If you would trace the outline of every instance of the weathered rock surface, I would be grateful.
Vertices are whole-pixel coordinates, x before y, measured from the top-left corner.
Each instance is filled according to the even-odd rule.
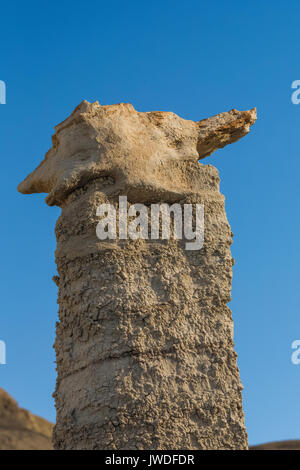
[[[242,407],[241,386],[234,348],[232,316],[229,307],[233,263],[230,251],[232,235],[226,216],[223,197],[219,191],[219,176],[215,167],[197,162],[202,158],[247,134],[256,117],[255,110],[243,112],[234,110],[197,123],[184,120],[171,113],[139,113],[130,105],[103,106],[83,102],[66,121],[57,126],[52,148],[42,163],[18,188],[22,193],[47,192],[48,205],[58,205],[63,209],[56,226],[57,248],[56,252],[59,317],[56,344],[58,378],[56,390],[57,423],[54,434],[57,449],[247,449],[247,438]],[[205,244],[200,251],[185,251],[185,240],[113,240],[100,242],[96,236],[96,209],[102,201],[117,204],[119,195],[126,195],[129,203],[199,203],[205,206]]]
[[[178,180],[174,179],[173,168],[183,162],[194,162],[212,154],[216,150],[236,141],[248,133],[256,118],[256,110],[241,112],[234,110],[197,122],[185,120],[170,112],[152,112],[138,113],[131,104],[120,104],[109,106],[100,106],[98,102],[91,103],[84,101],[74,111],[70,117],[56,127],[56,132],[53,137],[53,145],[37,169],[19,185],[19,190],[25,194],[45,192],[49,194],[46,200],[49,205],[62,205],[68,193],[97,177],[111,176],[117,184],[114,189],[121,187],[129,192],[147,187],[147,192],[169,196],[170,192],[176,197],[181,194],[178,184],[183,190],[190,191],[190,182],[187,178]]]
[[[34,415],[28,411],[18,407],[17,402],[6,392],[0,388],[0,450],[52,450],[52,437],[53,425],[44,419]]]

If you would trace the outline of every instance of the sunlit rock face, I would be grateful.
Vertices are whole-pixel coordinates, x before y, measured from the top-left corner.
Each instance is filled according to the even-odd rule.
[[[52,147],[39,167],[20,184],[19,189],[22,193],[47,192],[47,204],[60,206],[62,211],[56,225],[57,248],[56,252],[59,318],[55,345],[58,375],[55,395],[57,412],[57,421],[54,434],[56,449],[247,449],[247,441],[241,395],[241,386],[234,348],[232,316],[227,304],[230,299],[233,260],[230,251],[232,233],[226,217],[223,197],[219,191],[219,177],[216,168],[198,162],[203,158],[246,135],[256,118],[255,110],[241,112],[234,110],[197,122],[184,120],[172,113],[157,112],[139,113],[129,104],[102,106],[84,101],[56,130]],[[128,205],[139,203],[149,207],[153,204],[198,204],[204,206],[204,246],[198,250],[187,250],[185,239],[129,239],[99,240],[96,235],[97,209],[101,203],[110,203],[117,209],[120,196],[127,196]]]
[[[52,450],[52,438],[53,424],[40,417],[34,415],[27,410],[19,407],[17,402],[4,390],[0,387],[0,450]]]

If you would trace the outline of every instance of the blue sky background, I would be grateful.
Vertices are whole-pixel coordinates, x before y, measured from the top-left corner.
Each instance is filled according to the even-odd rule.
[[[228,217],[235,235],[232,251],[236,259],[231,305],[235,322],[235,340],[242,380],[245,387],[244,400],[247,427],[251,444],[280,439],[300,438],[300,414],[299,401],[300,367],[291,364],[291,342],[300,338],[299,239],[300,170],[299,147],[300,106],[291,104],[291,82],[299,78],[300,6],[298,1],[183,1],[86,1],[80,4],[72,1],[6,2],[1,4],[0,55],[0,79],[7,83],[7,105],[0,105],[1,199],[1,294],[0,339],[7,342],[7,366],[0,366],[0,385],[15,397],[22,406],[54,422],[55,416],[52,394],[55,383],[54,329],[57,318],[56,287],[51,278],[56,272],[54,257],[55,244],[54,227],[60,209],[46,207],[43,195],[24,196],[17,193],[17,184],[39,163],[50,146],[54,126],[66,118],[83,99],[108,104],[130,101],[138,111],[162,110],[174,112],[187,119],[198,120],[234,108],[241,109],[258,108],[258,120],[250,135],[239,142],[216,153],[205,161],[219,168]]]

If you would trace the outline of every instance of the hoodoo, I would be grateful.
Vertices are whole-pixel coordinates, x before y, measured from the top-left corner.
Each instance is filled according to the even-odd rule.
[[[234,110],[197,122],[185,120],[170,112],[137,112],[130,103],[107,106],[83,101],[67,119],[56,127],[53,145],[40,165],[19,185],[19,191],[26,194],[45,192],[47,204],[60,206],[62,210],[56,225],[57,248],[56,252],[59,317],[55,344],[58,376],[55,394],[57,419],[54,435],[56,449],[248,449],[242,405],[241,386],[234,348],[232,315],[227,305],[231,296],[232,260],[230,249],[232,234],[225,213],[224,198],[219,191],[218,169],[198,162],[203,158],[246,135],[256,118],[256,110],[241,112]],[[102,203],[117,206],[120,196],[126,196],[128,205],[142,204],[149,208],[151,204],[198,204],[204,206],[204,243],[200,250],[186,250],[186,239],[129,239],[98,240],[96,229],[99,220],[97,209]]]

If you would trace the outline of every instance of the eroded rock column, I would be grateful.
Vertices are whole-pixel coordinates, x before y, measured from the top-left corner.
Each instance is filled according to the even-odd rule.
[[[171,113],[139,113],[130,105],[101,106],[97,103],[83,102],[66,121],[57,126],[52,148],[42,163],[18,188],[22,193],[47,192],[47,204],[60,206],[62,211],[56,226],[57,248],[56,252],[59,317],[55,344],[58,376],[55,395],[57,414],[54,442],[57,449],[247,449],[247,441],[242,406],[241,387],[233,341],[233,328],[231,312],[227,305],[230,299],[232,271],[231,234],[224,207],[224,197],[219,193],[219,174],[213,166],[200,164],[198,160],[247,134],[255,119],[255,110],[243,112],[234,110],[197,123],[184,120]],[[141,203],[150,208],[153,203],[204,204],[205,240],[202,250],[186,250],[186,240],[130,240],[99,240],[96,235],[97,207],[103,203],[112,203],[117,209],[120,195],[127,196],[128,204]]]

